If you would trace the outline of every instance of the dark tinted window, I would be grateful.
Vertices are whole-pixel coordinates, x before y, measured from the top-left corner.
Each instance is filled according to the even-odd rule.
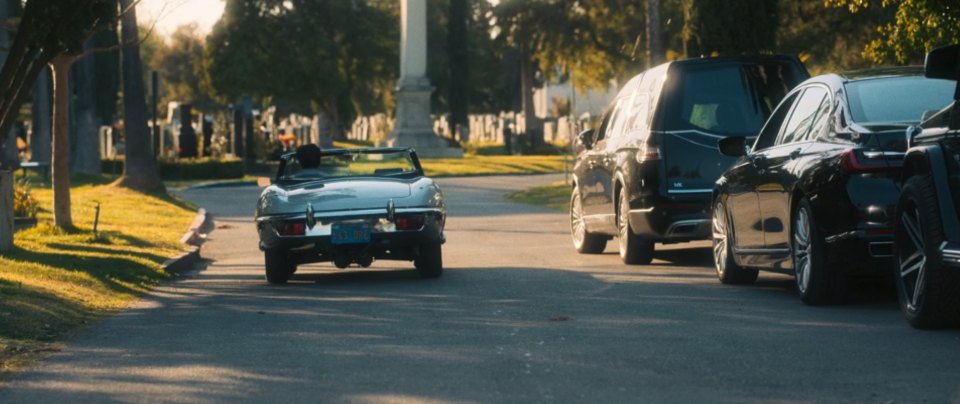
[[[812,128],[818,113],[827,98],[827,90],[818,86],[811,86],[804,91],[785,126],[780,138],[776,143],[777,145],[803,141],[806,139]]]
[[[663,91],[665,102],[661,108],[659,130],[667,131],[702,130],[724,134],[738,134],[753,135],[759,131],[771,111],[789,90],[802,80],[792,65],[785,62],[769,62],[762,64],[729,64],[681,66],[669,75]]]
[[[763,128],[762,132],[758,136],[753,148],[755,150],[761,150],[773,145],[777,138],[778,133],[792,107],[797,98],[799,93],[794,93],[779,106]]]
[[[595,122],[595,129],[593,133],[593,144],[605,138],[607,130],[610,124],[611,118],[612,113],[613,115],[613,108],[611,107],[604,112],[599,121],[597,126]]]
[[[827,96],[822,100],[810,130],[807,134],[805,138],[796,140],[799,141],[803,141],[814,140],[828,132],[830,117],[833,111],[832,106],[837,104],[831,97]]]
[[[614,111],[611,117],[608,126],[606,137],[609,141],[617,141],[624,135],[624,125],[626,120],[629,119],[629,109],[628,100],[625,98],[620,98],[615,103]]]
[[[851,114],[854,121],[860,123],[895,122],[919,122],[924,112],[941,109],[952,102],[956,82],[936,79],[929,79],[918,76],[908,77],[885,77],[848,82],[845,86]]]

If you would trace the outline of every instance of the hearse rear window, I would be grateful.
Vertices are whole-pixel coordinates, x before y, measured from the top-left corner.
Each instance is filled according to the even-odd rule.
[[[698,130],[722,134],[739,134],[754,135],[758,133],[769,114],[787,92],[802,80],[788,63],[769,62],[762,64],[733,64],[722,66],[683,66],[670,74],[664,88],[665,104],[661,110],[668,112],[659,118],[658,129],[664,131]]]

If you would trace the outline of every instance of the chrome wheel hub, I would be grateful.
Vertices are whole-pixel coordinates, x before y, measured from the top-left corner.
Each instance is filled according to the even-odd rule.
[[[621,254],[625,254],[627,246],[627,239],[629,231],[628,214],[630,208],[625,195],[621,193],[620,200],[620,206],[618,210],[618,218],[617,216],[619,235],[618,240],[619,242]]]
[[[899,275],[901,279],[907,307],[910,311],[916,311],[923,293],[923,286],[925,282],[926,258],[926,250],[921,226],[919,213],[915,206],[910,206],[909,209],[905,209],[901,215],[900,220],[902,231],[905,236],[899,254]]]
[[[793,243],[792,247],[793,257],[793,261],[797,285],[801,293],[806,291],[810,282],[810,273],[811,265],[810,258],[812,251],[810,239],[810,226],[809,213],[806,209],[802,208],[797,212],[793,228]]]
[[[583,244],[585,237],[585,226],[583,217],[582,204],[579,196],[574,196],[571,202],[571,230],[573,241],[576,246],[579,246]]]
[[[728,253],[727,244],[728,243],[727,234],[726,216],[724,211],[724,207],[722,203],[717,203],[713,211],[712,226],[713,248],[713,256],[716,270],[721,273],[725,270],[724,266],[726,262]]]

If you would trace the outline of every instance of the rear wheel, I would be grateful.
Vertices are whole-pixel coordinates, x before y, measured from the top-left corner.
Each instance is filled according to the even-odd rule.
[[[573,244],[577,252],[584,254],[598,254],[603,252],[606,246],[607,240],[604,236],[587,232],[584,220],[584,215],[582,201],[579,191],[574,187],[571,197],[570,206],[570,213],[571,233]]]
[[[272,284],[285,284],[295,271],[296,267],[286,251],[279,249],[264,250],[266,280]]]
[[[942,224],[934,185],[928,176],[913,176],[905,183],[897,208],[897,220],[895,232],[898,262],[895,280],[900,308],[908,322],[915,328],[934,329],[956,326],[960,317],[960,294],[956,293],[960,281],[954,272],[944,268],[939,247],[943,241]]]
[[[442,245],[438,243],[431,243],[420,246],[420,254],[415,258],[414,262],[419,274],[423,278],[436,278],[441,276],[443,270],[442,257]]]
[[[620,192],[617,219],[618,229],[619,233],[618,237],[620,253],[620,257],[625,264],[636,265],[645,265],[652,262],[654,250],[654,243],[639,236],[633,233],[629,223],[629,213],[630,209],[629,204],[628,197],[625,192]]]
[[[758,276],[758,270],[740,267],[735,261],[732,253],[733,249],[733,234],[732,229],[729,225],[730,222],[728,213],[723,202],[718,200],[713,209],[712,228],[713,250],[713,255],[715,267],[720,281],[724,284],[747,284],[755,282]]]
[[[837,301],[842,293],[843,287],[843,279],[838,273],[829,271],[826,265],[824,242],[823,237],[817,229],[816,223],[811,206],[807,198],[801,198],[793,212],[792,239],[791,249],[797,289],[801,300],[807,305],[819,305],[833,303]]]

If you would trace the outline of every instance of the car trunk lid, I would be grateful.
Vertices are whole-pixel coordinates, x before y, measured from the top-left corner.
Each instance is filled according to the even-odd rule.
[[[674,195],[705,193],[711,192],[714,184],[721,174],[735,162],[737,158],[721,155],[718,149],[717,141],[727,136],[699,131],[675,131],[657,133],[662,153],[666,180],[665,185],[667,194]]]
[[[344,180],[308,183],[286,188],[286,195],[287,203],[283,210],[288,213],[294,213],[305,212],[308,203],[312,205],[315,212],[348,211],[356,211],[372,209],[385,209],[389,200],[394,200],[398,207],[402,206],[398,201],[411,195],[410,184],[402,181],[385,179],[359,179],[355,178],[348,181]]]

